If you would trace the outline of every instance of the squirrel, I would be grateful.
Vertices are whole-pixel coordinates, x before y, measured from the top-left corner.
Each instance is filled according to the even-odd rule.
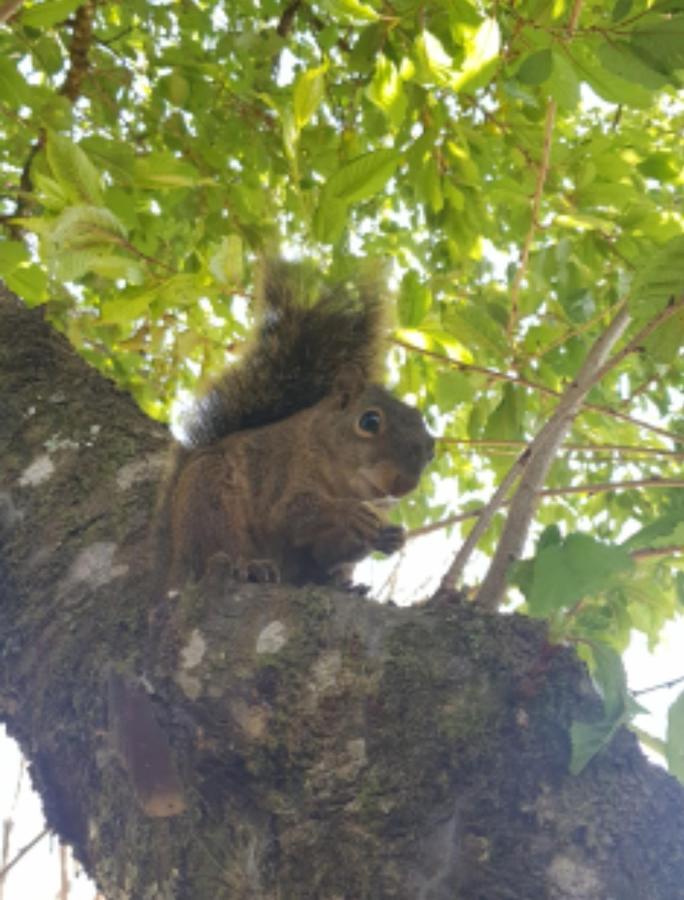
[[[178,446],[161,505],[166,589],[181,587],[188,578],[201,579],[215,559],[228,566],[230,575],[242,580],[349,585],[352,565],[374,550],[390,555],[404,544],[404,530],[383,520],[378,507],[413,490],[435,449],[420,412],[402,402],[377,383],[386,329],[384,300],[375,283],[364,281],[326,291],[313,304],[302,302],[301,269],[278,260],[263,263],[256,292],[257,330],[242,354],[198,400],[190,420],[185,423],[185,441]]]

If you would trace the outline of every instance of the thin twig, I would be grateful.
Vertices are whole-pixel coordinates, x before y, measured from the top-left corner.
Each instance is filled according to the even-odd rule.
[[[425,349],[398,339],[394,339],[393,343],[407,350],[438,360],[449,366],[461,371],[471,371],[485,375],[491,379],[519,384],[557,399],[563,396],[561,392],[540,383],[516,375],[512,375],[472,364],[454,360],[443,354]],[[603,405],[591,403],[585,403],[579,413],[594,412],[619,420],[677,443],[684,444],[684,435],[673,432],[627,414]]]
[[[669,689],[683,682],[684,682],[684,676],[681,676],[674,679],[639,690],[632,690],[631,693],[634,696],[638,696],[664,689]]]
[[[684,451],[678,451],[650,446],[643,446],[628,444],[591,444],[565,443],[559,448],[559,452],[576,453],[634,455],[650,455],[666,457],[673,459],[684,459]],[[437,438],[439,445],[456,445],[464,449],[501,451],[508,450],[514,453],[518,448],[529,445],[527,441],[521,440],[470,439],[443,436]]]
[[[511,508],[496,552],[478,594],[479,602],[488,609],[495,609],[498,605],[505,587],[507,573],[512,562],[519,558],[539,496],[541,486],[558,447],[564,439],[584,398],[596,382],[596,372],[605,371],[605,362],[613,346],[630,323],[630,315],[624,302],[604,333],[596,340],[576,377],[563,394],[554,413],[531,443],[525,471],[511,504]],[[454,570],[453,565],[448,574],[452,578],[460,578],[462,570]]]
[[[638,549],[630,552],[630,556],[636,561],[668,556],[681,555],[684,551],[684,547],[677,545],[671,545],[664,547],[654,547]]]
[[[513,337],[517,324],[519,312],[519,297],[522,283],[527,272],[532,245],[540,223],[539,216],[544,187],[549,171],[553,131],[557,106],[555,99],[550,99],[547,105],[542,152],[531,207],[531,222],[523,246],[521,256],[510,291],[510,311],[507,327],[507,334],[509,339]]]
[[[677,299],[672,298],[659,314],[655,316],[618,352],[611,357],[597,374],[597,381],[601,379],[606,373],[617,366],[625,358],[632,353],[641,350],[646,339],[659,327],[684,307],[684,294]]]
[[[599,482],[580,485],[574,485],[558,488],[546,488],[537,492],[537,498],[547,498],[578,494],[585,494],[590,495],[618,490],[634,490],[646,487],[655,488],[684,488],[684,479],[651,478],[630,480],[615,482]],[[438,521],[412,530],[407,534],[406,539],[411,540],[443,529],[467,520],[480,516],[486,507],[482,506],[465,512],[446,517]],[[508,498],[499,505],[505,507],[510,506],[513,498]]]
[[[18,852],[11,861],[0,870],[0,881],[6,878],[9,871],[49,833],[49,829],[46,827]]]

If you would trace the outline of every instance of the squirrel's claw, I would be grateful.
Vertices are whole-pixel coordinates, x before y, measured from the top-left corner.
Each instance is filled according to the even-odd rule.
[[[379,530],[374,546],[379,551],[388,555],[398,551],[404,545],[405,541],[406,533],[404,528],[400,526],[388,525]]]

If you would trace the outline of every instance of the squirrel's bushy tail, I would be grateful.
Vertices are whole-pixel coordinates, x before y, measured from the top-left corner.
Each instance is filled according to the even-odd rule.
[[[184,424],[185,444],[191,447],[210,446],[231,433],[272,423],[313,405],[329,394],[338,372],[349,366],[356,367],[366,382],[378,380],[387,328],[385,315],[387,306],[378,276],[367,276],[325,291],[312,303],[307,301],[302,267],[277,260],[263,263],[257,287],[257,324],[254,337],[246,346],[239,359],[226,370],[197,402],[195,410]]]

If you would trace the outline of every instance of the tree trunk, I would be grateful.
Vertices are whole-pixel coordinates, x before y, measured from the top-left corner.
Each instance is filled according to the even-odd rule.
[[[381,605],[331,589],[241,585],[224,578],[219,568],[175,598],[157,597],[145,540],[164,459],[165,431],[140,413],[129,398],[79,359],[43,321],[5,292],[0,306],[0,715],[28,758],[51,827],[69,843],[109,900],[203,900],[255,898],[286,900],[609,900],[676,900],[684,897],[684,793],[673,779],[644,760],[632,736],[623,729],[577,778],[568,774],[570,721],[598,715],[600,706],[571,651],[547,646],[542,627],[518,616],[487,615],[453,595],[408,610]]]

